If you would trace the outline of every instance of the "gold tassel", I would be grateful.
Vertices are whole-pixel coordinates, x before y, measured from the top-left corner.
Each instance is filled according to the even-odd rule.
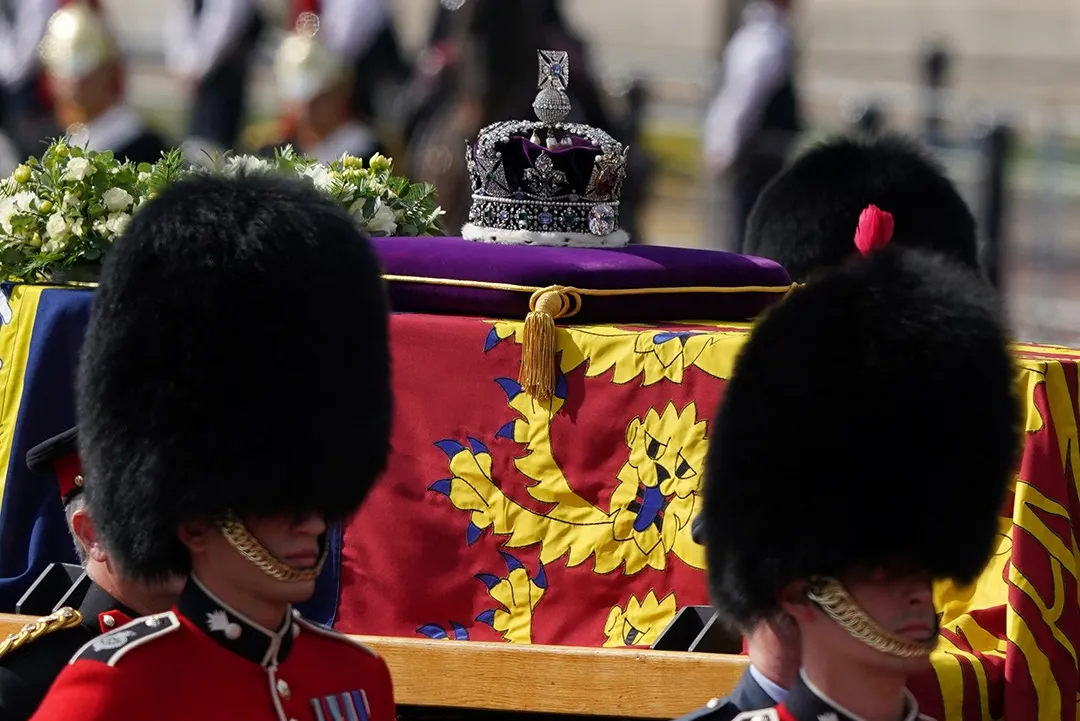
[[[552,397],[555,385],[557,340],[554,321],[576,314],[580,308],[580,295],[575,289],[559,286],[550,286],[533,293],[530,299],[530,311],[526,317],[523,330],[522,357],[519,375],[519,382],[525,392],[538,401],[546,402]]]

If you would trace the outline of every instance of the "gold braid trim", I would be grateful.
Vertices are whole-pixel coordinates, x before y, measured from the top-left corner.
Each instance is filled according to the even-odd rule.
[[[459,287],[534,294],[544,291],[564,291],[575,295],[590,297],[651,295],[666,294],[688,294],[787,293],[799,285],[794,283],[786,285],[758,285],[725,287],[708,286],[658,287],[614,289],[587,289],[554,285],[545,287],[493,282],[387,274],[383,274],[382,278],[388,282],[410,283],[442,286]]]
[[[40,618],[0,641],[0,658],[48,634],[77,626],[81,623],[83,618],[80,612],[70,607],[64,607],[53,613]]]
[[[785,294],[799,287],[798,282],[785,285],[755,285],[726,287],[712,286],[659,287],[614,289],[580,289],[572,287],[556,286],[542,287],[505,283],[390,274],[381,274],[382,279],[387,282],[408,283],[526,293],[532,294],[548,290],[557,290],[568,291],[581,296],[601,297],[606,296],[627,296],[669,294],[693,294],[780,293]],[[97,288],[99,283],[90,281],[74,281],[56,282],[51,281],[25,284],[54,287],[72,286],[76,287]]]
[[[582,307],[583,297],[611,297],[674,294],[713,294],[768,293],[786,294],[795,288],[796,284],[772,286],[741,286],[727,287],[705,286],[632,288],[614,289],[585,289],[568,286],[554,285],[543,287],[494,282],[383,274],[383,279],[389,283],[407,283],[480,289],[530,294],[529,310],[524,323],[522,341],[522,357],[519,373],[519,383],[529,396],[541,402],[549,401],[554,391],[556,373],[555,358],[557,352],[556,321],[577,314]]]
[[[575,315],[581,308],[583,297],[612,297],[658,295],[767,293],[786,294],[797,288],[798,284],[777,285],[657,287],[610,289],[588,289],[557,285],[544,287],[485,281],[389,274],[382,274],[382,278],[385,282],[479,289],[530,294],[529,311],[525,319],[522,342],[522,357],[519,373],[519,382],[526,393],[537,401],[548,402],[554,391],[556,373],[555,362],[557,343],[555,321]],[[98,284],[72,282],[65,284],[94,287]]]
[[[322,570],[328,556],[328,547],[324,542],[318,561],[314,567],[307,569],[297,569],[283,562],[261,544],[257,538],[249,531],[240,519],[230,512],[219,523],[220,530],[229,543],[244,557],[270,577],[283,582],[303,582],[315,580]]]
[[[818,606],[823,612],[855,638],[875,649],[887,654],[903,658],[923,658],[928,656],[937,645],[937,638],[921,642],[893,633],[883,627],[867,615],[850,596],[840,583],[835,579],[820,577],[812,580],[806,592],[807,598]]]

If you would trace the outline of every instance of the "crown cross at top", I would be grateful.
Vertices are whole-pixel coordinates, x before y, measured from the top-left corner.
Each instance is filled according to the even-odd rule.
[[[533,107],[538,119],[546,125],[555,125],[564,121],[569,114],[571,107],[566,91],[569,81],[569,57],[566,51],[540,50],[538,54],[539,69],[538,80],[538,93],[533,103]]]
[[[569,57],[567,52],[563,51],[541,50],[538,54],[539,67],[538,90],[549,88],[559,91],[566,91],[569,81]]]

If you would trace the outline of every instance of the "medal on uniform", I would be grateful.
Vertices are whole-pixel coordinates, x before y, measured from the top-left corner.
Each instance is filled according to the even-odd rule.
[[[310,704],[315,714],[316,721],[370,721],[370,707],[364,690],[359,690],[330,695],[311,700]]]

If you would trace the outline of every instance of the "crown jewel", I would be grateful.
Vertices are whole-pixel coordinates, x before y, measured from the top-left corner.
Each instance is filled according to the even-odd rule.
[[[538,121],[500,121],[482,129],[475,143],[466,143],[466,159],[472,183],[472,206],[462,234],[466,239],[483,242],[590,247],[622,247],[630,241],[626,233],[619,228],[619,200],[626,169],[628,149],[602,130],[585,125],[565,122],[572,108],[568,94],[570,65],[567,52],[542,50],[538,54],[538,92],[532,105]]]

